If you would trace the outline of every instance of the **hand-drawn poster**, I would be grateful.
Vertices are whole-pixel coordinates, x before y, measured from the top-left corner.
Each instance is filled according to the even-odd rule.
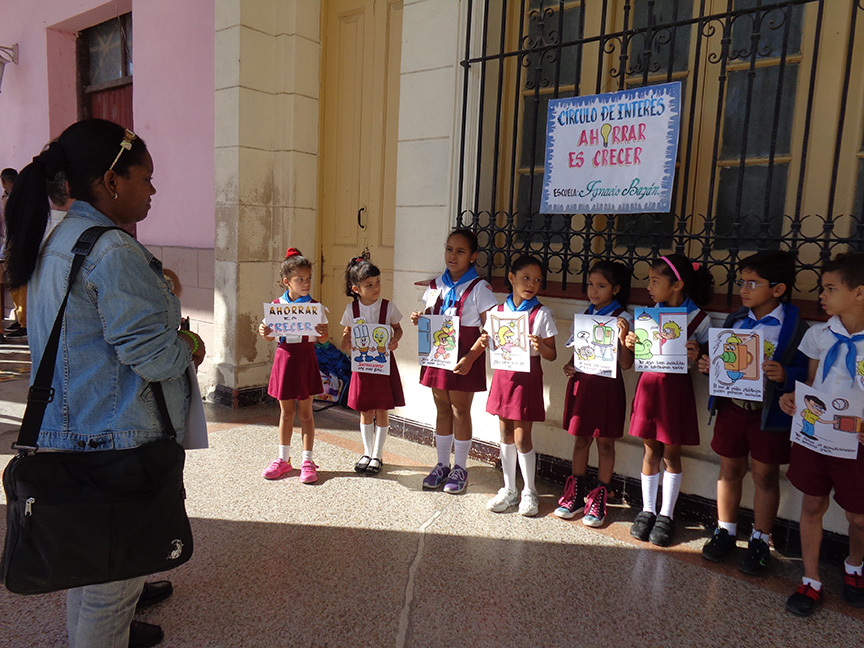
[[[359,372],[386,375],[390,375],[390,361],[391,355],[388,347],[392,334],[390,325],[375,323],[368,323],[362,318],[355,318],[351,328],[351,366],[353,372]]]
[[[418,322],[418,353],[420,365],[450,370],[454,369],[458,360],[458,348],[459,320],[458,316],[433,315],[420,315]]]
[[[530,349],[528,335],[529,318],[527,312],[515,313],[507,313],[491,312],[487,315],[490,323],[489,327],[490,331],[488,345],[491,368],[519,372],[530,372]]]
[[[637,372],[688,373],[688,362],[686,345],[687,331],[687,315],[685,310],[666,307],[636,307],[634,315],[633,331],[638,339],[634,351],[634,367]]]
[[[796,381],[795,398],[796,414],[793,418],[790,440],[811,450],[829,456],[853,459],[857,458],[860,446],[857,435],[864,427],[864,392],[857,390],[846,390],[833,393],[824,392]]]
[[[547,122],[545,168],[540,213],[600,213],[613,214],[670,211],[680,124],[680,81],[611,93],[549,100]]]
[[[618,333],[617,318],[613,316],[604,316],[576,314],[574,318],[573,327],[573,349],[574,353],[573,364],[575,369],[583,373],[616,379],[617,373]]]
[[[764,385],[762,367],[763,343],[761,334],[754,330],[736,329],[709,328],[709,356],[710,360],[709,381],[709,393],[714,396],[720,396],[752,401],[763,401]]]
[[[285,336],[304,336],[317,337],[316,325],[321,324],[323,320],[324,306],[320,303],[315,302],[293,303],[271,303],[264,303],[264,323],[272,329],[272,335],[276,337]]]

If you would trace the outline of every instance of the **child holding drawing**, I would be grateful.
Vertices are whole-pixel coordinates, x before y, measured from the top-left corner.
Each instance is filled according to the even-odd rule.
[[[754,486],[754,524],[746,552],[740,562],[740,570],[753,576],[763,574],[769,565],[771,532],[779,507],[780,490],[779,481],[780,465],[789,463],[791,418],[780,410],[779,399],[782,394],[794,390],[795,381],[804,381],[807,370],[807,359],[798,347],[808,327],[801,317],[797,307],[789,303],[796,273],[794,256],[784,251],[764,251],[744,259],[739,263],[741,308],[726,318],[723,328],[751,329],[762,334],[763,355],[760,359],[765,380],[762,402],[712,396],[709,406],[716,419],[711,447],[721,458],[717,489],[718,525],[711,538],[702,549],[702,557],[716,563],[735,550],[738,511],[741,500],[743,480],[747,473],[749,457]],[[708,374],[711,362],[706,354],[699,357],[699,369]]]
[[[674,511],[681,485],[681,445],[699,445],[699,432],[693,384],[689,373],[643,372],[639,379],[633,401],[629,434],[643,439],[643,457],[641,475],[644,510],[638,514],[631,528],[632,537],[660,546],[671,545],[674,529]],[[708,269],[678,253],[657,258],[649,270],[648,294],[658,307],[680,307],[687,311],[687,355],[690,362],[698,360],[701,345],[707,343],[710,320],[700,306],[707,304],[713,292],[713,279]],[[659,488],[661,459],[664,463],[662,506],[658,516],[656,509],[657,492]],[[634,350],[639,339],[632,330],[626,335],[625,343],[628,349]]]
[[[322,343],[328,340],[328,329],[326,314],[322,313],[324,322],[316,326],[317,338],[306,336],[281,336],[277,347],[267,393],[280,402],[279,438],[279,456],[261,474],[266,479],[276,479],[292,472],[293,468],[290,459],[290,445],[295,414],[299,416],[303,448],[300,475],[301,483],[313,483],[317,481],[317,468],[312,459],[315,430],[311,397],[323,391],[314,345],[315,340]],[[288,249],[280,267],[281,285],[286,291],[273,302],[290,304],[314,302],[309,295],[312,279],[312,263],[293,247]],[[271,328],[261,322],[258,333],[267,340],[274,340]]]
[[[843,600],[853,607],[864,608],[864,452],[859,445],[856,459],[823,455],[796,443],[792,448],[787,478],[803,495],[801,510],[800,529],[804,575],[802,583],[786,602],[786,609],[799,616],[810,616],[823,601],[822,584],[819,580],[819,556],[823,531],[822,521],[829,504],[829,496],[833,488],[835,501],[844,509],[849,526],[849,554],[844,564]],[[812,326],[804,336],[799,349],[809,358],[807,384],[824,392],[853,391],[857,397],[857,411],[861,412],[860,403],[864,398],[862,378],[857,366],[864,353],[864,253],[838,254],[822,266],[820,302],[830,318],[826,323]],[[795,393],[783,394],[779,402],[783,410],[789,416],[796,416]],[[858,431],[858,441],[864,445],[864,432]]]
[[[528,343],[530,347],[530,372],[495,369],[486,407],[487,412],[500,417],[500,453],[505,484],[486,505],[491,512],[502,512],[519,504],[519,514],[534,517],[539,511],[539,497],[535,485],[536,457],[531,436],[533,422],[545,421],[545,409],[541,360],[554,361],[557,356],[554,336],[558,333],[552,312],[540,303],[536,296],[542,283],[543,267],[535,257],[523,255],[512,264],[508,277],[512,290],[511,295],[493,312],[504,313],[528,312]],[[493,327],[493,318],[487,317],[483,332],[468,355],[471,359],[478,357],[488,345],[490,336],[496,337],[498,332]],[[511,351],[514,345],[512,330],[503,325],[511,334],[499,340],[498,346]],[[516,470],[517,460],[523,476],[524,488],[520,498],[516,488]]]
[[[437,412],[435,438],[437,453],[437,464],[423,481],[423,489],[433,490],[444,486],[444,491],[453,494],[463,492],[467,483],[467,460],[472,438],[471,404],[475,392],[486,390],[485,353],[470,360],[465,357],[479,337],[488,310],[497,304],[489,283],[479,277],[474,266],[478,253],[478,243],[476,235],[468,229],[456,229],[448,236],[445,248],[445,261],[447,268],[443,274],[431,281],[423,296],[424,310],[412,312],[411,320],[416,326],[422,314],[438,314],[459,317],[458,361],[453,371],[432,367],[421,367],[420,383],[431,388]],[[455,447],[455,464],[450,470],[450,453]]]
[[[374,346],[374,357],[384,359],[385,351],[389,352],[389,375],[352,371],[348,397],[348,407],[361,412],[361,436],[365,452],[353,467],[356,472],[372,475],[379,473],[383,464],[383,447],[389,428],[389,410],[405,404],[400,376],[393,351],[397,348],[403,333],[400,322],[402,316],[395,304],[380,297],[381,289],[380,269],[362,256],[353,258],[348,264],[345,274],[347,295],[353,298],[353,302],[347,305],[341,321],[343,326],[342,349],[348,354],[352,354],[352,328],[359,324],[367,347]],[[393,333],[385,343],[388,324]]]
[[[563,369],[569,380],[565,397],[563,426],[574,438],[572,473],[568,478],[555,515],[565,519],[570,519],[584,510],[583,522],[586,526],[597,527],[602,525],[606,516],[606,503],[615,463],[615,439],[623,437],[626,398],[622,370],[633,366],[633,352],[623,344],[630,329],[630,317],[626,310],[630,289],[630,270],[621,263],[610,261],[599,261],[590,269],[587,282],[587,292],[590,304],[584,314],[617,317],[618,370],[614,379],[580,372],[574,366],[572,356]],[[586,477],[590,447],[596,437],[598,454],[598,486],[591,491],[586,499]],[[574,332],[571,326],[571,340],[575,345]]]

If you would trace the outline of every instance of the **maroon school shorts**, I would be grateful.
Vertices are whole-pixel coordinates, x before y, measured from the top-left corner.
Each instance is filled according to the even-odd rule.
[[[796,443],[792,448],[789,468],[787,474],[789,481],[800,491],[806,495],[819,497],[828,495],[834,488],[834,498],[838,505],[846,511],[855,514],[864,514],[864,450],[859,446],[857,460],[832,457],[815,452]]]
[[[791,450],[790,434],[788,430],[782,431],[766,431],[761,429],[761,409],[748,410],[726,399],[719,401],[711,447],[719,456],[729,458],[740,458],[750,456],[754,459],[763,463],[777,465],[788,464]]]

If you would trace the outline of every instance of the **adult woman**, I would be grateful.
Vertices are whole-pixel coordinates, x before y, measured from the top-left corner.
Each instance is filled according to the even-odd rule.
[[[180,436],[182,431],[189,400],[189,387],[184,372],[191,359],[199,364],[204,355],[203,343],[195,334],[179,330],[180,306],[163,279],[160,262],[132,237],[116,229],[103,234],[85,261],[69,295],[53,384],[55,395],[46,412],[38,441],[40,448],[61,451],[93,451],[131,448],[161,438],[163,427],[148,383],[161,381],[172,423]],[[71,125],[21,172],[7,204],[7,278],[13,288],[27,283],[30,295],[29,336],[33,366],[38,366],[63,294],[72,259],[71,250],[81,233],[93,225],[126,226],[146,218],[155,189],[151,182],[153,163],[142,139],[109,121],[90,119]],[[72,648],[124,648],[130,644],[129,627],[145,579],[134,579],[72,589],[67,592],[67,623]],[[64,173],[73,202],[66,217],[41,244],[49,214],[47,182]],[[145,641],[133,636],[132,646],[155,645],[161,637],[161,631]]]

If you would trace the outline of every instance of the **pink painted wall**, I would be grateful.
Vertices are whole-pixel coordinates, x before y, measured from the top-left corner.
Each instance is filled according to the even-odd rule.
[[[149,217],[138,226],[138,237],[144,244],[212,248],[214,244],[214,136],[215,120],[214,97],[215,3],[210,0],[41,0],[37,3],[21,2],[4,3],[0,25],[0,45],[19,44],[19,65],[6,65],[0,96],[0,168],[12,166],[20,169],[51,139],[77,118],[75,79],[74,33],[131,10],[133,14],[134,129],[148,144],[155,163],[154,183],[157,189]]]

